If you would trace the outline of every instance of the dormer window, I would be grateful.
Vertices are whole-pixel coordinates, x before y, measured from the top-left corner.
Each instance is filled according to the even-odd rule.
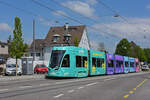
[[[59,39],[60,35],[58,34],[54,34],[53,37],[53,42],[57,42]]]
[[[64,37],[64,41],[68,43],[69,42],[71,38],[71,34],[65,34]]]

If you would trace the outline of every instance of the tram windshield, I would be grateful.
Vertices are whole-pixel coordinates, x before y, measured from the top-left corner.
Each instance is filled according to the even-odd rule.
[[[51,55],[50,66],[52,68],[59,67],[61,60],[65,52],[65,50],[53,50]]]

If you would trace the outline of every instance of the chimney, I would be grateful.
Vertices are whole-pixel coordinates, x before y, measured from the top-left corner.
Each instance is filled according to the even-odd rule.
[[[65,30],[68,30],[68,26],[69,28],[68,23],[65,23],[64,28],[65,26]]]

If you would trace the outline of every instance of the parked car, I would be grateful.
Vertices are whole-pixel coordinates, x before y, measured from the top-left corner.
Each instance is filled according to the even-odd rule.
[[[36,74],[43,73],[48,73],[48,67],[44,64],[40,64],[36,65],[36,67],[34,69],[34,73],[38,73]]]
[[[150,64],[148,64],[149,68],[150,70]]]
[[[143,70],[141,71],[149,71],[149,66],[147,65],[143,65],[141,69]]]
[[[7,64],[6,66],[5,73],[6,77],[8,75],[16,75],[16,64]],[[18,67],[17,70],[18,68],[17,73],[18,75],[22,75],[21,69],[18,65]]]

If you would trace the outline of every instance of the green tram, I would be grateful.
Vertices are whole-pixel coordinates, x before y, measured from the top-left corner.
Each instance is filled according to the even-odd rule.
[[[106,73],[106,63],[105,54],[106,53],[97,51],[89,50],[82,48],[71,46],[67,46],[63,47],[54,47],[51,54],[48,73],[48,77],[84,77],[96,75],[101,75]]]

